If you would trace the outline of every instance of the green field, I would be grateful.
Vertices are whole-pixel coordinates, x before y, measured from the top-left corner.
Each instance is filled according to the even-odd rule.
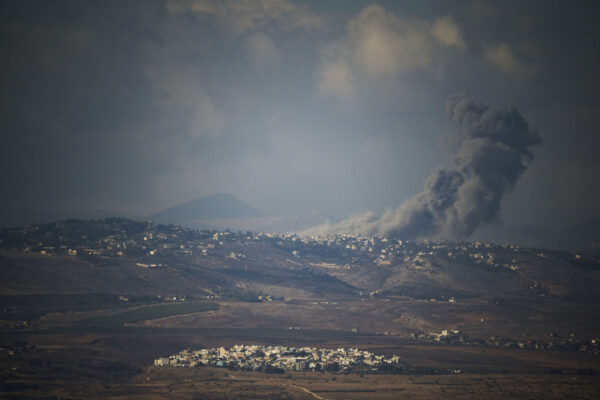
[[[76,325],[88,327],[110,327],[121,326],[128,323],[132,323],[140,321],[156,319],[170,316],[209,311],[218,309],[218,305],[214,303],[204,302],[160,304],[145,306],[132,310],[124,312],[106,316],[87,318],[79,321]]]
[[[120,301],[118,295],[101,293],[83,293],[79,294],[55,294],[51,295],[47,294],[33,295],[4,295],[0,296],[0,320],[15,321],[23,320],[28,321],[32,321],[41,317],[46,314],[54,312],[61,313],[69,311],[79,312],[106,309],[120,309],[152,304],[162,302],[160,299],[154,296],[135,296],[130,298],[129,301]]]

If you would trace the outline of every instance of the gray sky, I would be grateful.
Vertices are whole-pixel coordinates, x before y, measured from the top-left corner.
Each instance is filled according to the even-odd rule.
[[[561,228],[599,215],[600,167],[597,115],[600,108],[600,10],[596,2],[490,1],[424,1],[404,2],[256,0],[247,2],[198,0],[194,1],[3,1],[0,6],[1,75],[0,140],[1,208],[24,207],[55,209],[112,209],[140,216],[202,196],[228,191],[271,216],[317,210],[339,217],[368,210],[379,212],[395,207],[421,190],[432,169],[449,165],[456,151],[444,105],[449,97],[461,92],[492,106],[515,106],[544,143],[531,149],[535,157],[510,194],[504,195],[501,216],[506,223],[531,223]]]

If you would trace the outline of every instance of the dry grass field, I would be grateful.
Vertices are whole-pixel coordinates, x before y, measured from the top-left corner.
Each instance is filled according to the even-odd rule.
[[[470,375],[411,376],[399,375],[335,375],[315,373],[288,373],[278,376],[250,372],[232,371],[211,368],[189,369],[161,369],[152,367],[137,376],[130,382],[116,384],[104,383],[58,390],[53,394],[61,398],[120,399],[212,399],[216,400],[251,399],[318,399],[322,400],[431,399],[441,398],[454,399],[596,399],[600,390],[600,381],[596,377],[578,376],[562,376],[538,374],[524,375]],[[31,391],[32,399],[36,392]]]
[[[291,328],[354,331],[366,334],[385,333],[405,337],[412,332],[439,332],[445,329],[457,329],[469,336],[485,340],[492,336],[511,337],[516,340],[537,339],[549,340],[551,333],[566,337],[575,332],[580,335],[591,336],[600,331],[600,309],[595,303],[563,302],[548,300],[536,302],[515,300],[501,304],[485,299],[466,300],[455,303],[393,298],[389,299],[344,300],[328,301],[308,300],[288,302],[281,301],[257,303],[230,301],[218,301],[219,309],[200,313],[172,316],[138,323],[139,326],[181,328],[206,328],[219,327],[242,328],[279,329]]]

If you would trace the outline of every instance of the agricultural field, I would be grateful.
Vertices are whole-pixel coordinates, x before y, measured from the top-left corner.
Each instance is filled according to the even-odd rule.
[[[110,315],[87,318],[78,321],[77,325],[84,327],[114,327],[146,320],[156,320],[161,318],[170,317],[187,314],[193,314],[218,309],[218,305],[214,303],[204,302],[185,302],[185,303],[144,305],[128,311],[115,313]]]

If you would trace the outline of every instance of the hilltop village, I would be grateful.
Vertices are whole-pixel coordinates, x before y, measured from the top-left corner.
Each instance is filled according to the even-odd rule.
[[[343,269],[355,264],[384,266],[390,266],[401,263],[409,263],[417,269],[427,270],[431,257],[441,257],[515,271],[519,270],[518,256],[521,251],[532,252],[514,245],[499,245],[477,242],[451,242],[443,240],[424,240],[420,242],[379,237],[369,237],[358,235],[340,235],[312,236],[292,234],[194,230],[171,225],[163,225],[118,218],[109,218],[102,220],[70,220],[48,224],[0,229],[0,249],[32,252],[44,255],[60,255],[84,257],[142,257],[146,262],[138,262],[139,266],[145,268],[166,267],[162,259],[170,257],[200,258],[205,257],[226,257],[232,260],[244,261],[247,255],[242,252],[222,252],[231,245],[242,246],[257,243],[265,243],[288,253],[290,262],[300,262],[304,265],[328,269]],[[574,261],[583,257],[579,254],[571,254]],[[543,251],[535,251],[539,257],[544,257]]]
[[[396,356],[387,357],[354,348],[325,349],[312,347],[292,347],[253,345],[235,345],[229,349],[222,347],[192,351],[184,350],[167,358],[159,358],[154,361],[154,366],[195,367],[208,366],[257,371],[261,371],[269,373],[282,373],[286,370],[302,371],[339,372],[350,372],[354,370],[376,372],[401,370],[400,358]]]
[[[417,241],[355,235],[336,235],[316,236],[280,233],[241,232],[196,230],[170,225],[165,225],[119,218],[107,218],[102,220],[69,220],[48,224],[0,229],[0,250],[19,251],[48,256],[65,256],[89,259],[93,263],[99,260],[118,259],[135,260],[136,267],[151,269],[168,269],[171,263],[194,265],[226,265],[235,268],[247,268],[251,261],[262,263],[267,261],[264,255],[265,250],[275,252],[286,268],[300,270],[306,273],[335,276],[349,272],[353,268],[368,268],[372,266],[381,269],[403,266],[424,276],[434,274],[440,260],[447,263],[476,266],[494,271],[505,271],[519,275],[521,258],[526,257],[543,260],[549,250],[528,249],[508,244],[500,245],[475,241],[454,242],[443,240],[427,240]],[[555,252],[554,256],[576,265],[598,264],[599,261],[574,252]],[[534,279],[528,282],[531,293],[541,297],[552,297],[551,291]],[[454,302],[458,300],[452,295],[427,297],[426,300]],[[268,292],[254,297],[255,301],[269,301],[274,298]],[[380,289],[367,292],[361,291],[360,296],[380,296]],[[216,288],[208,293],[209,298],[217,298],[223,294]],[[405,296],[414,297],[415,293],[400,293]]]

